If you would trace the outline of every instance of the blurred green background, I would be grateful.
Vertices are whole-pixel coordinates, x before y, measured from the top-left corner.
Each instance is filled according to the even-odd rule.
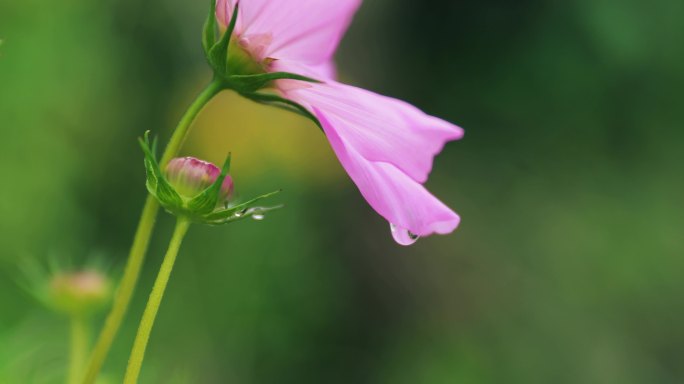
[[[406,249],[393,243],[387,223],[369,208],[337,163],[322,134],[307,120],[223,94],[203,112],[183,153],[218,161],[231,149],[238,192],[246,196],[280,188],[286,191],[277,198],[288,206],[263,220],[215,228],[193,227],[183,247],[150,342],[142,377],[144,383],[621,383],[684,383],[684,172],[684,2],[677,0],[521,0],[369,0],[363,5],[337,55],[343,80],[407,101],[466,128],[465,140],[449,144],[437,160],[428,188],[462,215],[463,223],[454,235],[425,239]],[[142,156],[135,139],[148,129],[165,139],[191,99],[211,78],[198,42],[207,2],[170,0],[66,1],[9,0],[0,2],[0,177],[0,384],[61,382],[66,360],[68,322],[37,305],[15,282],[21,260],[57,258],[78,264],[98,254],[120,275],[145,195]],[[138,321],[171,230],[172,218],[162,213],[130,314],[105,368],[105,382],[120,382]]]

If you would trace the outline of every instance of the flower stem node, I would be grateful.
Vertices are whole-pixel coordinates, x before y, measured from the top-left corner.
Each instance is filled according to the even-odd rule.
[[[172,159],[166,166],[163,173],[156,157],[156,141],[150,145],[149,130],[140,141],[145,157],[145,164],[147,179],[146,185],[148,190],[170,214],[185,218],[191,221],[212,225],[219,225],[251,217],[259,220],[265,212],[276,209],[281,207],[259,207],[254,204],[281,191],[277,191],[262,195],[237,205],[233,198],[234,185],[229,173],[231,161],[230,153],[221,169],[210,163],[190,157]]]

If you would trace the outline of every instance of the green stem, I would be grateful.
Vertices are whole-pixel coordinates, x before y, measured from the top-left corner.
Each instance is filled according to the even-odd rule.
[[[178,124],[161,158],[160,165],[163,168],[170,160],[176,156],[187,136],[187,134],[192,124],[199,113],[210,100],[224,89],[224,85],[220,80],[214,79],[198,96],[188,109]]]
[[[159,209],[159,204],[153,196],[148,195],[145,203],[123,275],[110,312],[107,317],[89,361],[83,384],[93,384],[96,380],[127,311],[132,296],[139,277],[140,271],[155,224],[155,220]],[[224,88],[219,81],[214,80],[208,85],[191,105],[181,119],[174,132],[163,154],[160,164],[163,168],[171,159],[177,155],[183,143],[194,120],[205,105]]]
[[[140,323],[135,341],[130,355],[126,372],[123,383],[126,384],[136,384],[138,379],[151,331],[175,262],[176,257],[183,239],[190,225],[189,221],[180,217],[178,220],[166,254],[162,263]]]
[[[70,384],[78,384],[81,377],[87,356],[88,340],[88,333],[87,320],[80,316],[77,315],[72,317],[71,322],[71,339],[70,344],[69,367],[67,383]]]

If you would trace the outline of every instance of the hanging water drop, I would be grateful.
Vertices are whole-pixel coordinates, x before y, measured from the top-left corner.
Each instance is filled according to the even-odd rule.
[[[259,221],[264,220],[265,216],[263,212],[263,208],[259,207],[252,207],[254,208],[250,208],[244,213],[247,215],[251,216],[252,219]]]
[[[407,230],[390,223],[390,227],[392,235],[395,241],[399,244],[405,246],[409,246],[415,244],[420,237],[420,236],[413,233]]]

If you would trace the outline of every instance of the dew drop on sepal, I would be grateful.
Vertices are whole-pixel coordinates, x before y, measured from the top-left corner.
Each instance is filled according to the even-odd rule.
[[[263,212],[264,209],[261,207],[252,207],[254,208],[249,208],[245,213],[246,215],[250,215],[253,220],[259,221],[264,220],[265,216]]]
[[[412,245],[417,242],[420,236],[413,233],[408,230],[402,228],[390,223],[390,227],[392,235],[394,239],[397,243],[401,245],[406,246]]]

